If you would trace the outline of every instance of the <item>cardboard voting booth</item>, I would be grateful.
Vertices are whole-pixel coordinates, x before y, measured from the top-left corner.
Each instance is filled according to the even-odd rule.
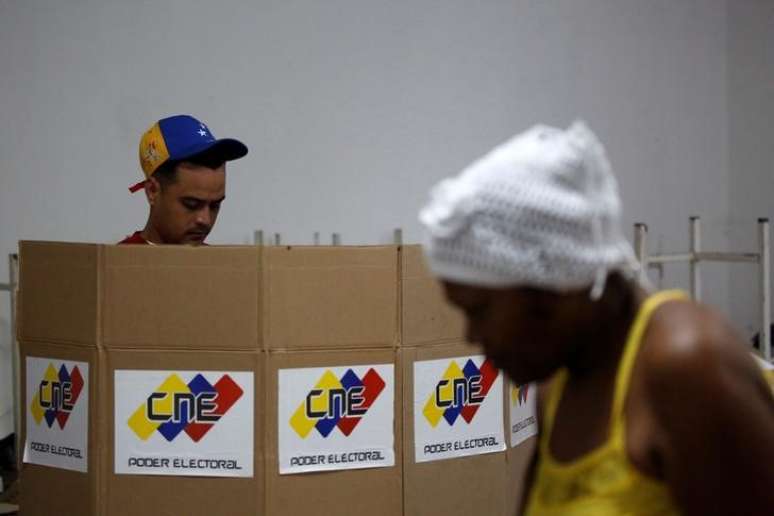
[[[523,470],[531,455],[535,425],[528,386],[512,386],[476,348],[464,344],[463,318],[444,302],[439,285],[425,268],[419,246],[317,247],[215,247],[121,246],[23,241],[20,245],[20,282],[18,336],[22,348],[23,464],[21,475],[21,509],[26,516],[47,515],[294,515],[314,512],[339,516],[509,514],[514,511]]]

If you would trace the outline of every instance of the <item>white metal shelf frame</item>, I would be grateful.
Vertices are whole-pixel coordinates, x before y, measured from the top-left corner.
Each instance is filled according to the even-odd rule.
[[[760,326],[759,340],[761,347],[761,354],[767,361],[772,362],[772,352],[770,328],[771,320],[770,312],[771,308],[770,285],[771,278],[770,263],[770,234],[769,221],[766,217],[758,219],[758,252],[708,252],[701,249],[701,220],[699,216],[690,217],[690,252],[653,255],[649,255],[647,244],[648,226],[642,222],[634,225],[635,233],[634,237],[635,253],[642,266],[640,271],[641,279],[646,281],[648,268],[661,266],[670,263],[688,263],[690,268],[690,291],[694,300],[700,301],[702,292],[701,273],[701,262],[749,263],[758,265],[759,283],[758,299],[760,304],[759,310]]]
[[[13,414],[15,437],[15,447],[17,454],[17,460],[21,456],[19,439],[21,434],[21,395],[19,383],[20,379],[20,355],[18,342],[16,336],[16,316],[18,277],[18,271],[19,265],[18,254],[11,254],[8,256],[9,276],[8,283],[0,283],[0,291],[5,291],[9,293],[10,297],[10,336],[12,359],[12,385],[13,407]]]

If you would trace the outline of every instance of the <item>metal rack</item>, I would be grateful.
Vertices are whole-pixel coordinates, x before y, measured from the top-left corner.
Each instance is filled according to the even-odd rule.
[[[14,428],[16,443],[17,457],[21,456],[19,444],[19,440],[21,433],[21,396],[19,383],[20,377],[20,356],[18,342],[16,338],[16,308],[18,280],[18,272],[19,262],[17,253],[8,255],[9,275],[8,283],[0,283],[0,291],[7,291],[10,295],[10,333],[12,356],[12,376]]]
[[[701,219],[695,216],[690,218],[690,250],[684,253],[649,255],[647,244],[648,226],[643,223],[634,224],[635,232],[634,238],[636,255],[642,266],[640,273],[641,279],[646,280],[648,268],[662,266],[669,263],[688,263],[690,268],[690,291],[694,300],[700,301],[702,290],[700,266],[702,262],[743,263],[749,263],[758,265],[759,281],[759,314],[761,327],[759,335],[762,356],[768,361],[772,362],[772,353],[770,325],[771,321],[770,311],[771,307],[770,288],[770,244],[769,221],[765,218],[758,219],[758,252],[710,252],[701,250]]]
[[[264,230],[254,230],[253,237],[253,244],[258,246],[265,245],[266,241]],[[402,245],[403,241],[403,232],[402,228],[395,228],[393,231],[393,243],[396,245]],[[333,232],[331,235],[331,245],[336,246],[342,245],[341,234],[337,232]],[[270,245],[274,245],[277,246],[282,245],[282,238],[280,233],[274,233]],[[320,232],[314,232],[313,237],[313,245],[320,245]]]

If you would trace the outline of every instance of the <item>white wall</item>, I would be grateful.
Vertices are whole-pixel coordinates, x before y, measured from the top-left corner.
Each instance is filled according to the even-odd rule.
[[[755,221],[758,217],[771,217],[774,224],[774,121],[774,0],[738,0],[728,2],[728,22],[729,160],[729,200],[730,212],[728,230],[730,244],[733,248],[755,250],[758,244]],[[730,313],[746,337],[760,330],[756,301],[759,287],[754,267],[732,267],[730,271],[732,282]]]
[[[654,252],[687,247],[688,215],[701,214],[708,229],[706,244],[727,245],[730,206],[757,189],[757,181],[742,183],[729,176],[726,0],[554,0],[550,1],[377,0],[280,0],[129,2],[114,0],[0,0],[0,258],[15,250],[19,238],[112,242],[145,224],[146,202],[125,189],[140,177],[136,154],[139,135],[158,117],[185,111],[203,118],[218,136],[237,136],[250,146],[249,157],[230,165],[226,202],[211,243],[250,243],[255,228],[282,233],[284,242],[311,243],[313,232],[342,232],[344,243],[389,243],[394,227],[403,227],[406,242],[420,238],[416,213],[432,183],[458,170],[499,142],[537,121],[566,125],[576,116],[584,116],[606,144],[621,181],[627,220],[649,222]],[[728,276],[721,274],[708,281],[709,300],[726,306]],[[684,269],[670,272],[667,281],[683,281]],[[7,275],[5,259],[0,260],[0,277]],[[7,316],[0,315],[0,331],[7,327]]]

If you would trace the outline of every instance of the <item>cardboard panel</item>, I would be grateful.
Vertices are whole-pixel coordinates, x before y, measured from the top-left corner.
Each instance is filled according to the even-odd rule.
[[[20,246],[20,288],[18,326],[19,340],[52,343],[63,343],[94,347],[97,339],[97,279],[99,248],[95,245],[21,241]]]
[[[402,514],[401,420],[400,407],[401,377],[399,368],[395,366],[395,419],[394,424],[395,446],[395,466],[380,468],[284,475],[279,475],[278,442],[278,373],[280,369],[366,365],[394,363],[397,352],[380,350],[343,352],[282,352],[270,353],[266,387],[268,413],[267,422],[266,466],[267,470],[267,515],[280,516],[303,514],[327,514],[339,516],[398,516]]]
[[[537,437],[532,437],[515,447],[511,448],[506,452],[507,468],[506,505],[508,515],[517,514],[516,512],[521,505],[522,498],[528,494],[524,492],[524,479],[536,447],[537,443]]]
[[[264,298],[267,329],[266,338],[270,349],[392,348],[396,346],[398,337],[397,316],[398,297],[397,292],[397,247],[270,247],[265,249],[266,272]]]
[[[474,514],[498,516],[512,513],[506,513],[506,462],[505,453],[495,453],[420,463],[415,463],[414,436],[414,386],[413,369],[415,361],[448,358],[479,353],[477,349],[465,344],[447,344],[431,347],[403,348],[403,367],[404,389],[403,393],[404,423],[404,516],[460,516]]]
[[[104,275],[102,283],[103,343],[105,347],[156,349],[160,347],[172,349],[256,350],[261,348],[259,336],[260,249],[255,247],[211,247],[195,248],[184,246],[104,246]]]
[[[88,472],[85,473],[32,464],[22,464],[20,475],[20,505],[25,516],[49,516],[53,514],[65,516],[96,516],[100,513],[97,508],[97,480],[99,475],[98,462],[98,433],[96,416],[100,393],[97,388],[97,352],[81,347],[21,342],[21,385],[26,387],[28,379],[25,364],[28,357],[39,357],[53,360],[86,362],[89,366],[88,384],[89,388],[88,457]],[[21,390],[22,413],[20,441],[22,448],[27,439],[27,416],[31,403],[26,390],[23,386]],[[53,435],[60,430],[55,423],[50,430]]]
[[[252,516],[264,514],[264,481],[263,452],[265,412],[260,388],[264,383],[264,360],[262,352],[250,352],[123,351],[111,350],[106,353],[104,380],[104,410],[109,416],[106,421],[101,459],[104,465],[103,514],[114,516],[134,516],[140,514],[152,514],[156,516],[209,516],[213,514],[227,514],[231,516]],[[114,380],[115,369],[126,370],[214,371],[248,371],[254,373],[255,398],[254,403],[254,448],[253,478],[228,478],[139,475],[115,475],[114,449],[116,425],[126,423],[113,418]],[[176,438],[185,439],[189,437],[181,434]],[[198,444],[203,443],[207,435]]]
[[[533,412],[535,423],[523,429],[518,430],[514,436],[507,428],[506,433],[508,437],[508,447],[506,452],[507,470],[507,494],[506,499],[508,514],[517,514],[517,510],[521,507],[522,498],[528,495],[524,489],[524,481],[537,446],[538,438],[536,434],[524,439],[526,435],[533,434],[538,431],[537,414]],[[514,420],[519,424],[527,423],[530,412],[529,406],[534,412],[537,395],[537,384],[528,384],[528,392],[523,399],[516,395],[519,399],[513,399],[514,393],[510,391],[514,384],[510,380],[505,382],[506,395],[504,397],[506,427],[510,427]],[[517,445],[512,447],[512,443],[518,443]],[[512,418],[514,411],[516,418]]]
[[[401,253],[401,284],[402,300],[401,304],[402,334],[402,346],[418,346],[443,342],[463,341],[465,336],[465,324],[463,315],[446,302],[439,282],[426,267],[421,247],[417,245],[402,246]]]

